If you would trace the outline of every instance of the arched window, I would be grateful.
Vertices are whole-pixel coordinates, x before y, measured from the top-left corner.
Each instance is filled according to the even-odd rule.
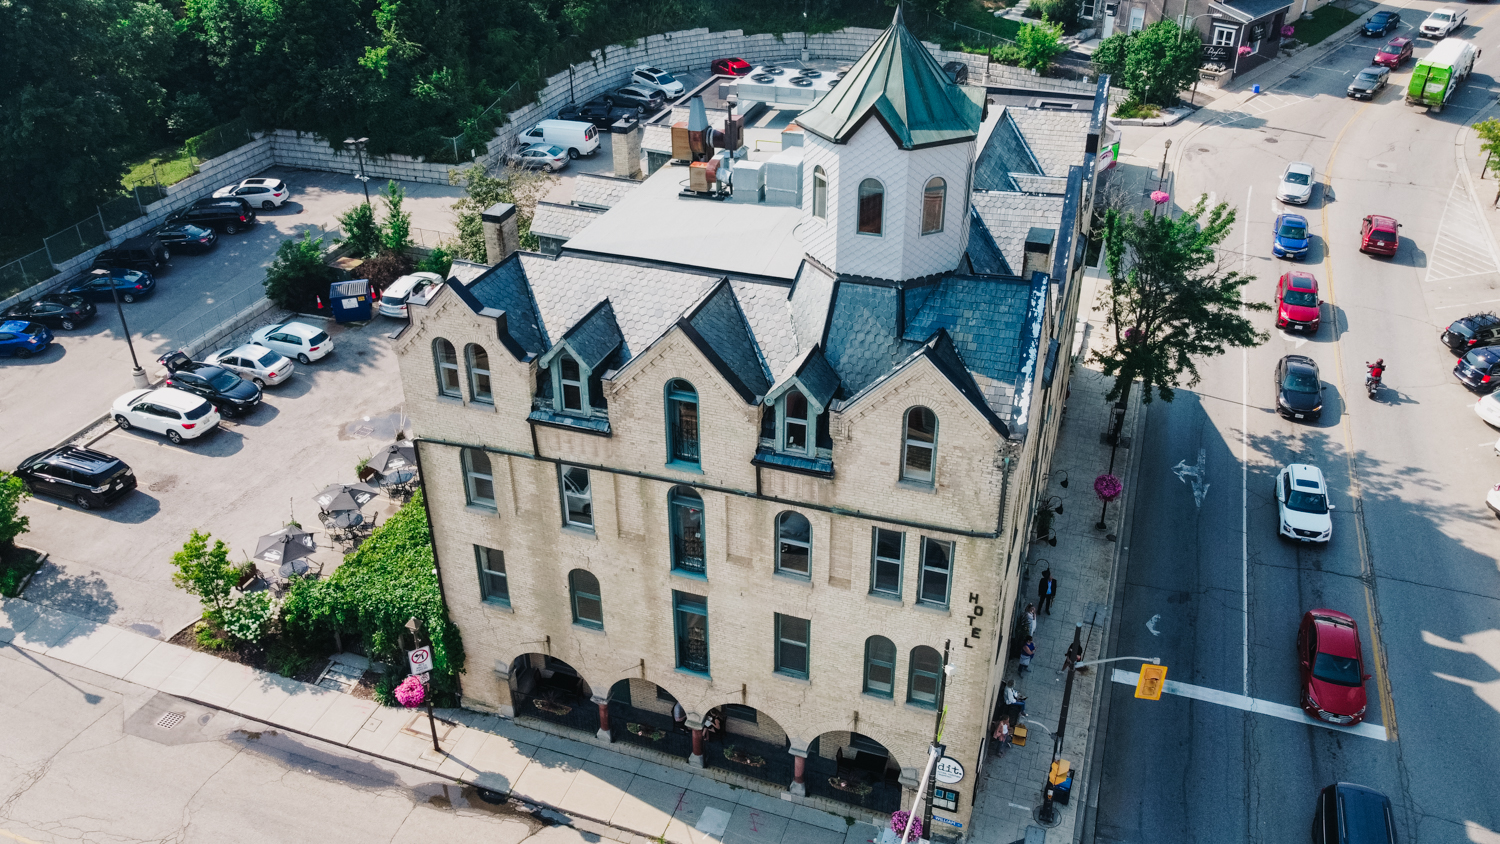
[[[877,179],[864,179],[859,186],[857,233],[880,236],[883,232],[883,186]]]
[[[896,651],[894,644],[887,638],[878,635],[867,638],[865,646],[864,693],[887,698],[893,698]]]
[[[582,569],[575,569],[569,573],[569,585],[573,622],[578,625],[599,629],[604,628],[599,583],[594,574]]]
[[[677,486],[672,489],[669,498],[672,566],[674,570],[700,574],[706,574],[703,501],[691,487]]]
[[[442,338],[437,338],[434,342],[434,355],[437,371],[438,388],[441,395],[461,398],[461,390],[459,370],[456,349],[452,343]]]
[[[803,454],[810,453],[811,445],[812,421],[809,417],[809,404],[805,395],[798,388],[792,388],[785,393],[781,399],[782,436],[781,451]]]
[[[466,448],[461,451],[465,476],[466,496],[469,504],[492,508],[496,507],[495,490],[490,459],[484,451],[478,449]]]
[[[921,234],[925,235],[942,232],[944,227],[944,212],[946,188],[945,180],[939,177],[933,177],[926,185],[923,192]]]
[[[813,195],[812,214],[815,218],[827,220],[827,202],[828,182],[826,173],[823,167],[819,165],[813,169]]]
[[[557,359],[563,411],[580,412],[584,411],[584,384],[579,363],[568,353],[562,352]]]
[[[469,373],[471,400],[476,402],[493,404],[493,398],[488,356],[486,350],[479,345],[471,344],[466,347],[466,354]]]
[[[667,384],[667,396],[669,463],[682,463],[697,467],[700,462],[698,399],[695,388],[686,380],[674,379]]]
[[[936,708],[938,693],[941,681],[942,669],[941,655],[933,648],[925,646],[916,646],[910,653],[910,661],[907,702],[929,708]]]
[[[902,479],[930,484],[934,481],[936,429],[938,424],[935,414],[925,407],[915,407],[908,410],[905,416],[903,442]]]
[[[776,571],[804,578],[810,578],[811,529],[808,519],[799,513],[787,510],[779,515],[776,522],[777,542]]]

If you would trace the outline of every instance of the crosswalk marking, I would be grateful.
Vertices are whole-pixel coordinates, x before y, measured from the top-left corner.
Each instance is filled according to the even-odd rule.
[[[1286,94],[1272,94],[1254,95],[1243,103],[1238,110],[1224,113],[1221,119],[1215,122],[1216,126],[1228,125],[1251,117],[1255,117],[1306,101],[1310,97]]]
[[[1490,273],[1500,273],[1500,262],[1495,254],[1486,222],[1479,210],[1478,201],[1461,175],[1456,176],[1445,206],[1437,235],[1429,255],[1428,270],[1425,281],[1431,283]]]
[[[1162,689],[1164,693],[1222,705],[1341,732],[1387,741],[1387,731],[1382,725],[1365,722],[1352,726],[1335,725],[1312,718],[1299,708],[1256,699],[1247,696],[1174,681],[1166,680]],[[1115,668],[1112,673],[1112,680],[1123,685],[1135,686],[1140,678],[1138,673]]]

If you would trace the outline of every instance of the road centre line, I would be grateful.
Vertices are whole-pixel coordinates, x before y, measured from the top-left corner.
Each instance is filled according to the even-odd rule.
[[[1388,741],[1387,731],[1382,725],[1365,722],[1351,726],[1335,725],[1313,718],[1297,707],[1252,698],[1248,696],[1170,680],[1163,682],[1164,693],[1266,715],[1344,733],[1357,735],[1382,741]],[[1112,673],[1113,682],[1134,687],[1138,683],[1139,673],[1116,668]]]

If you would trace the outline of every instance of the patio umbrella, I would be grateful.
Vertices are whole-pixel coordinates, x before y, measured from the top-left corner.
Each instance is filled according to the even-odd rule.
[[[382,475],[389,475],[399,471],[414,470],[416,463],[415,446],[406,440],[399,440],[384,447],[368,460],[367,467]]]
[[[318,494],[315,499],[325,514],[360,509],[365,504],[379,495],[379,490],[365,483],[341,484],[331,485]]]
[[[278,574],[284,578],[305,575],[310,569],[310,564],[306,559],[298,558],[287,560],[282,563],[278,570]]]
[[[298,527],[289,526],[259,538],[254,559],[275,564],[286,564],[300,559],[315,552],[316,546],[310,533]]]

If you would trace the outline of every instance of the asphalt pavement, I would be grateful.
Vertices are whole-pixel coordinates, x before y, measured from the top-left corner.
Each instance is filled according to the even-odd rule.
[[[1491,841],[1500,829],[1500,806],[1490,785],[1500,749],[1500,579],[1495,554],[1500,526],[1483,501],[1500,472],[1492,447],[1497,434],[1472,412],[1476,398],[1452,377],[1453,358],[1436,337],[1457,315],[1495,308],[1500,282],[1494,239],[1462,150],[1468,127],[1500,92],[1483,57],[1467,87],[1440,115],[1410,108],[1402,100],[1410,62],[1370,104],[1344,98],[1345,88],[1379,43],[1356,36],[1265,87],[1261,97],[1231,93],[1170,131],[1126,133],[1133,153],[1117,175],[1140,183],[1172,139],[1173,201],[1181,208],[1205,193],[1238,209],[1238,223],[1221,251],[1225,265],[1255,275],[1246,298],[1271,302],[1277,276],[1296,265],[1270,258],[1271,221],[1283,210],[1304,212],[1316,237],[1305,265],[1322,283],[1323,327],[1313,338],[1276,331],[1271,312],[1251,315],[1270,342],[1203,362],[1201,384],[1147,410],[1131,548],[1125,549],[1126,585],[1114,653],[1160,655],[1173,680],[1208,691],[1145,704],[1117,682],[1111,699],[1096,841],[1185,841],[1305,841],[1317,789],[1338,780],[1378,787],[1393,799],[1402,842]],[[1278,715],[1300,698],[1294,643],[1301,613],[1320,606],[1348,612],[1360,625],[1370,701],[1364,729],[1344,730]],[[1273,478],[1290,461],[1321,466],[1332,489],[1334,533],[1328,547],[1298,546],[1278,539]],[[1276,415],[1272,372],[1277,359],[1292,352],[1314,358],[1321,370],[1326,406],[1320,422],[1291,422]],[[1357,251],[1360,220],[1369,213],[1396,216],[1403,225],[1397,258],[1366,257]],[[1291,160],[1314,163],[1322,183],[1306,209],[1284,208],[1273,197],[1281,171]],[[1492,54],[1497,45],[1495,9],[1474,6],[1465,37]],[[1378,357],[1389,363],[1385,389],[1375,402],[1363,395],[1364,362]],[[1409,29],[1440,4],[1421,1],[1401,8]],[[1419,39],[1418,57],[1433,45]]]

